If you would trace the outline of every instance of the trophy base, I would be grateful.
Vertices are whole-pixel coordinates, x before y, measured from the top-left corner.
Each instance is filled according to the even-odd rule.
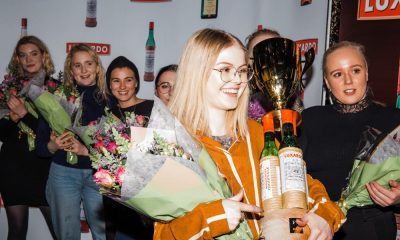
[[[281,120],[281,110],[274,110],[267,113],[268,114],[272,114],[273,116],[274,122],[275,132],[280,132],[281,130],[282,121]],[[291,110],[293,115],[293,119],[295,120],[293,123],[294,129],[297,129],[294,127],[300,125],[301,121],[301,116],[297,111]],[[289,109],[284,109],[287,110]]]
[[[264,237],[264,239],[271,240],[307,240],[310,234],[310,230],[307,226],[303,228],[297,226],[296,219],[301,218],[306,214],[307,210],[305,209],[278,209],[263,213],[266,215],[261,220],[262,234]]]

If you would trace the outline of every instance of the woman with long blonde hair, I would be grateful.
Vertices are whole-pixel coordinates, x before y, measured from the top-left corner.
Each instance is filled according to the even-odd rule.
[[[228,199],[219,200],[207,203],[202,203],[186,214],[168,223],[156,222],[154,239],[211,239],[232,233],[239,225],[241,221],[246,221],[250,229],[249,239],[258,239],[261,233],[258,223],[262,210],[260,206],[260,176],[259,159],[264,145],[262,127],[254,121],[247,118],[247,109],[249,96],[248,81],[253,77],[253,71],[248,66],[245,46],[234,36],[221,30],[205,29],[197,32],[189,39],[180,60],[174,92],[169,104],[172,112],[199,144],[203,145],[228,183],[234,196]],[[328,239],[331,234],[331,229],[326,221],[314,213],[309,212],[303,219],[302,225],[308,224],[318,239]],[[336,218],[329,223],[335,224]]]

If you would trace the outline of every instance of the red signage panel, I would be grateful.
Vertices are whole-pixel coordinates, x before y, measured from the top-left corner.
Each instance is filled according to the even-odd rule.
[[[297,40],[296,43],[296,47],[300,49],[301,54],[302,58],[306,52],[311,48],[314,48],[315,54],[316,56],[318,52],[318,39],[303,39],[301,40]]]
[[[393,19],[400,18],[400,0],[359,0],[358,11],[358,15],[357,19],[360,20],[376,20]]]
[[[89,46],[99,55],[110,55],[111,51],[111,46],[110,44],[96,43],[92,43],[74,42],[67,42],[66,45],[66,52],[68,53],[71,49],[74,46],[80,44],[85,44]]]

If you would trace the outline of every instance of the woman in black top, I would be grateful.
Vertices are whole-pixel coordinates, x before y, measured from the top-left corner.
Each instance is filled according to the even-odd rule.
[[[304,151],[304,158],[307,163],[307,171],[324,184],[330,197],[334,202],[339,200],[342,188],[346,186],[346,178],[352,168],[356,151],[362,132],[368,126],[375,128],[387,134],[400,124],[400,110],[382,106],[372,101],[368,89],[368,69],[363,47],[357,43],[349,42],[340,42],[326,51],[323,60],[324,79],[333,101],[333,105],[312,107],[302,112],[302,123],[299,141]],[[375,204],[371,206],[351,208],[347,214],[347,220],[340,231],[335,234],[334,239],[363,239],[390,240],[395,239],[396,227],[393,212],[393,205],[400,203],[400,184],[395,181],[390,181],[391,189],[386,189],[375,182],[367,184],[368,191]]]
[[[27,109],[22,98],[12,96],[7,105],[11,111],[8,117],[0,119],[0,139],[3,143],[0,153],[0,192],[4,202],[8,223],[8,239],[25,239],[27,234],[29,210],[29,206],[34,206],[39,207],[47,223],[51,233],[53,232],[51,224],[50,211],[45,198],[45,189],[50,163],[49,159],[39,158],[33,149],[29,149],[28,142],[29,133],[20,128],[23,123],[32,130],[33,136],[37,131],[37,117],[33,116]],[[18,76],[30,79],[37,76],[40,71],[44,71],[47,79],[54,73],[54,66],[48,50],[44,43],[35,36],[27,36],[20,39],[16,46],[11,60],[9,66],[9,70],[13,69],[13,73]],[[33,137],[30,141],[34,142]]]
[[[137,115],[141,115],[149,119],[153,105],[153,100],[140,99],[136,95],[140,88],[140,79],[138,70],[134,63],[122,56],[119,56],[110,63],[106,73],[106,80],[108,89],[118,102],[118,105],[112,108],[111,111],[114,115],[125,122],[126,112],[133,112]],[[139,214],[123,205],[113,202],[109,199],[105,199],[106,218],[108,223],[112,222],[110,227],[116,230],[116,239],[152,239],[152,223]],[[109,229],[108,234],[113,231]]]

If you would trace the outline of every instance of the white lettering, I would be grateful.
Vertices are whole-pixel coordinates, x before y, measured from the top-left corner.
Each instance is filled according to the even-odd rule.
[[[400,2],[400,0],[395,0],[391,6],[391,10],[393,10],[397,7]]]
[[[384,2],[385,3],[381,4],[381,0],[376,0],[376,7],[378,11],[383,11],[387,8],[389,4],[389,0],[384,0]]]
[[[373,12],[373,6],[371,6],[370,1],[371,0],[366,0],[364,11],[367,12]]]

